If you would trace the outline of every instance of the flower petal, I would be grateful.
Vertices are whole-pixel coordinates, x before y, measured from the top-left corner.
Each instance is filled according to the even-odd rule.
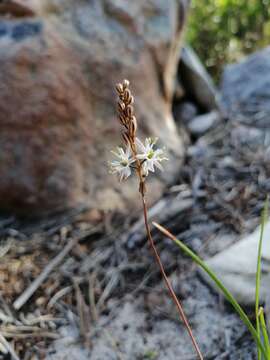
[[[156,161],[155,164],[155,165],[159,170],[164,171],[164,169],[162,165],[161,166],[160,162]]]
[[[136,138],[135,141],[137,148],[138,151],[144,153],[145,153],[146,149],[144,145],[140,140],[139,138]]]

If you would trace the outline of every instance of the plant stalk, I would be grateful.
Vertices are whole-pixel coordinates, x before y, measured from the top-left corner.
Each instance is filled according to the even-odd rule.
[[[160,258],[154,243],[151,233],[148,220],[148,216],[146,202],[145,198],[144,193],[141,192],[142,203],[143,207],[144,218],[145,226],[149,243],[159,267],[164,280],[171,296],[177,308],[179,314],[188,332],[195,350],[200,360],[203,360],[203,356],[195,339],[193,335],[192,330],[188,321],[185,315],[183,308],[174,291],[166,274]],[[142,188],[142,185],[140,185],[140,188]]]

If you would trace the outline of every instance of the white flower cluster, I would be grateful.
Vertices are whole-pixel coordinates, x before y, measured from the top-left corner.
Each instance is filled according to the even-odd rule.
[[[118,158],[110,163],[111,173],[119,176],[120,181],[127,179],[131,174],[131,169],[136,167],[137,159],[140,163],[143,176],[148,176],[149,172],[154,172],[156,167],[163,171],[163,166],[162,168],[161,162],[169,159],[165,157],[164,150],[158,148],[153,149],[158,139],[146,138],[144,145],[137,137],[135,143],[136,143],[137,153],[136,158],[132,153],[130,146],[128,145],[125,150],[121,147],[118,147],[116,151],[111,152]]]

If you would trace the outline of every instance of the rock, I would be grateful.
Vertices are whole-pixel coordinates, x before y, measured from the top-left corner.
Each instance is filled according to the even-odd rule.
[[[34,12],[30,5],[29,7],[28,5],[28,1],[22,0],[9,0],[5,1],[0,2],[0,14],[3,15],[11,15],[21,17],[26,16],[30,16],[34,15]]]
[[[216,125],[220,119],[220,113],[217,111],[213,111],[206,114],[201,115],[197,116],[190,121],[187,125],[188,129],[192,135],[196,136],[200,136],[204,134]]]
[[[200,141],[204,138],[201,138],[193,145],[188,148],[187,151],[187,156],[191,158],[196,159],[197,162],[203,164],[203,162],[207,159],[211,158],[213,155],[214,150],[213,150],[211,146],[210,146],[204,141]]]
[[[239,63],[228,65],[225,68],[222,79],[221,88],[223,100],[228,112],[235,121],[239,121],[248,125],[251,125],[255,127],[270,128],[270,47],[268,47],[248,57]]]
[[[177,123],[180,123],[186,125],[198,114],[198,109],[194,103],[188,101],[184,101],[180,103],[176,103],[173,108],[174,117]]]
[[[241,240],[227,249],[211,258],[206,260],[207,265],[212,269],[226,287],[230,290],[240,304],[254,306],[255,300],[256,269],[257,263],[258,246],[260,234],[260,227],[258,227],[252,234],[245,237]],[[269,240],[270,232],[270,223],[266,223],[262,248],[262,271],[260,297],[261,302],[267,302],[267,308],[270,304],[270,289],[269,285],[270,277],[270,244]],[[200,270],[201,273],[206,280],[214,287],[215,286],[205,272]]]
[[[221,108],[220,107],[220,103],[218,91],[215,87],[211,78],[202,64],[200,60],[191,47],[186,46],[182,49],[179,68],[178,75],[180,77],[180,81],[183,85],[188,97],[194,100],[204,111],[209,111]]]
[[[120,185],[116,179],[108,174],[107,161],[111,159],[109,151],[120,143],[119,127],[115,112],[116,95],[114,89],[116,83],[127,77],[131,82],[131,88],[135,95],[135,107],[141,134],[160,137],[160,145],[167,146],[170,159],[163,174],[150,179],[152,202],[159,197],[166,182],[171,181],[178,172],[184,153],[183,141],[177,133],[171,112],[171,101],[173,94],[173,80],[176,69],[186,5],[186,0],[156,1],[96,0],[92,1],[46,0],[40,2],[28,0],[29,7],[36,15],[22,18],[15,14],[0,18],[0,166],[1,170],[0,187],[1,208],[24,214],[35,215],[85,204],[105,210],[111,209],[120,211],[133,210],[139,205],[137,179]]]

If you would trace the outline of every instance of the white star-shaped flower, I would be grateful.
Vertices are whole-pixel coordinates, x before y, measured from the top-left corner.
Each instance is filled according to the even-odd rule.
[[[145,143],[144,145],[137,137],[136,139],[136,144],[138,153],[137,158],[138,159],[142,161],[142,166],[143,172],[145,176],[148,176],[149,172],[149,171],[154,172],[156,167],[162,171],[164,170],[161,164],[162,161],[167,160],[169,159],[165,157],[164,150],[160,149],[153,149],[153,148],[157,141],[157,138],[154,139],[150,138],[146,138]]]
[[[110,164],[110,169],[112,174],[117,174],[119,177],[120,182],[127,179],[131,174],[131,170],[130,165],[136,160],[132,158],[132,152],[129,145],[126,149],[125,151],[122,147],[118,147],[116,151],[111,151],[117,158],[117,160],[113,160]]]

